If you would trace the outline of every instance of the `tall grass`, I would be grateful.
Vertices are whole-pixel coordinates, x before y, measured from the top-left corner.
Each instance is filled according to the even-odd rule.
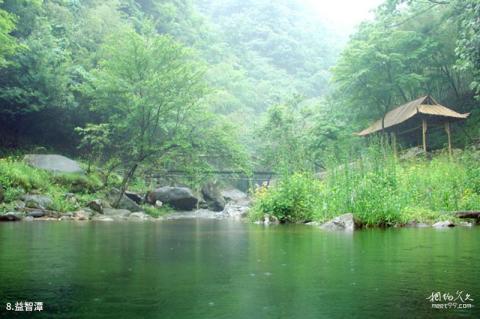
[[[95,175],[63,174],[51,174],[45,171],[33,168],[22,162],[11,158],[0,159],[0,184],[4,191],[4,202],[0,204],[0,212],[14,209],[14,201],[20,199],[23,194],[32,193],[42,194],[50,196],[53,202],[50,209],[62,212],[70,211],[87,202],[93,199],[93,193],[98,190],[101,184],[99,177]],[[68,199],[67,193],[75,193],[79,203],[75,203]]]
[[[460,210],[480,210],[480,153],[466,151],[452,159],[447,154],[437,154],[431,160],[421,157],[399,162],[388,149],[375,145],[368,148],[356,161],[349,161],[346,156],[340,166],[338,158],[329,162],[326,177],[322,180],[315,179],[312,175],[296,174],[282,177],[279,183],[271,188],[258,190],[251,215],[257,218],[266,213],[274,215],[284,221],[305,221],[312,220],[323,221],[344,213],[351,212],[366,225],[379,225],[384,226],[414,221],[429,222],[452,217],[448,212]]]

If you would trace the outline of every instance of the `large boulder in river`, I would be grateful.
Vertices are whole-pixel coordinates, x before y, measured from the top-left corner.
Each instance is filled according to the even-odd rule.
[[[29,154],[24,156],[24,161],[31,166],[52,172],[61,173],[78,173],[82,174],[83,170],[77,162],[66,157],[61,155],[53,154],[47,154],[49,155],[41,154]]]
[[[17,221],[23,220],[22,219],[22,214],[18,212],[7,212],[9,213],[1,214],[0,215],[0,222]]]
[[[221,191],[221,195],[222,195],[226,202],[243,203],[244,203],[248,204],[249,200],[248,195],[245,193],[235,188],[229,188]]]
[[[43,195],[32,194],[22,195],[21,199],[25,202],[25,206],[29,208],[44,209],[50,209],[53,203],[52,199],[49,196]]]
[[[454,223],[448,220],[446,221],[440,221],[433,224],[432,227],[437,228],[443,228],[454,227],[455,225]]]
[[[268,225],[266,226],[273,224],[275,225],[280,223],[279,219],[276,216],[268,214],[264,214],[263,218],[262,219],[255,222],[255,224],[259,224]]]
[[[248,215],[249,207],[245,205],[240,205],[233,202],[228,202],[225,206],[223,213],[225,217],[231,218],[236,220],[240,220],[246,218]]]
[[[140,195],[137,193],[130,191],[125,191],[125,195],[130,199],[136,203],[136,204],[141,205],[143,202],[144,198]]]
[[[145,213],[141,212],[133,212],[135,213],[131,213],[128,217],[128,220],[135,221],[146,221],[153,220],[153,218],[149,215]]]
[[[220,191],[215,183],[208,183],[203,186],[201,191],[204,199],[209,209],[213,211],[222,211],[225,207],[225,200]]]
[[[193,194],[189,188],[183,187],[162,187],[152,191],[147,194],[146,199],[147,202],[153,205],[156,201],[160,201],[165,204],[167,204],[173,208],[177,210],[192,210],[196,207],[198,200]]]
[[[320,226],[323,229],[328,230],[332,230],[337,231],[335,230],[346,231],[352,231],[356,229],[361,228],[361,223],[357,220],[355,218],[353,214],[351,213],[347,213],[349,214],[344,214],[336,217]]]
[[[127,196],[127,195],[123,194],[116,208],[130,210],[128,211],[135,212],[142,211],[143,209],[134,201]],[[110,192],[109,196],[109,200],[112,205],[115,205],[120,195],[120,190],[113,188]]]

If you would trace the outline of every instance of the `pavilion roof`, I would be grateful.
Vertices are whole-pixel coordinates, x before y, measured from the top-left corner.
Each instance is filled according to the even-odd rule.
[[[437,103],[433,98],[427,95],[397,107],[387,113],[384,119],[384,129],[398,125],[419,114],[440,117],[453,120],[456,119],[464,119],[468,117],[470,113],[461,114]],[[382,119],[379,119],[369,127],[358,133],[359,136],[365,136],[382,130]]]

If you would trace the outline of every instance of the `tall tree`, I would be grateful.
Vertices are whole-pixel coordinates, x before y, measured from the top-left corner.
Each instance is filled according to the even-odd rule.
[[[122,184],[121,195],[124,192],[139,166],[146,161],[158,161],[174,150],[188,148],[191,144],[192,133],[195,128],[189,125],[194,117],[202,111],[199,102],[206,92],[203,78],[203,68],[193,61],[190,51],[170,37],[158,35],[147,26],[140,34],[130,28],[126,28],[113,36],[103,48],[103,56],[98,67],[93,71],[86,91],[92,98],[94,110],[99,113],[103,122],[108,124],[113,145],[116,145],[114,156],[119,158],[125,171]]]

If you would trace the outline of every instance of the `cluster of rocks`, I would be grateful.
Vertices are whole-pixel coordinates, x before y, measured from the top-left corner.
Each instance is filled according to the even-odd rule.
[[[316,226],[324,230],[331,231],[352,231],[363,228],[364,225],[351,213],[347,213],[336,217],[331,220],[324,223],[314,222],[305,223],[308,225]],[[438,229],[442,229],[449,228],[457,226],[467,227],[471,227],[475,224],[471,222],[460,221],[455,223],[449,220],[444,221],[439,221],[431,225],[425,223],[413,222],[407,223],[404,227],[415,227],[419,228],[428,227],[432,227]],[[280,224],[279,220],[274,216],[269,214],[265,214],[262,219],[256,222],[258,224],[270,225],[273,224]]]
[[[126,192],[120,197],[119,189],[112,189],[108,195],[107,199],[96,199],[89,202],[84,207],[73,212],[60,213],[52,210],[53,201],[48,195],[26,194],[14,203],[15,211],[5,213],[0,215],[0,221],[37,220],[70,220],[115,221],[128,220],[143,221],[156,219],[144,212],[141,205],[148,204],[159,207],[165,204],[179,212],[172,214],[165,219],[196,217],[205,218],[230,218],[238,220],[247,217],[249,200],[246,194],[236,189],[230,189],[222,191],[210,185],[202,190],[202,197],[196,197],[190,188],[183,187],[162,187],[148,193],[144,196],[131,192]],[[66,194],[68,199],[77,202],[74,194]],[[116,208],[111,207],[116,203]]]
[[[103,221],[126,220],[153,220],[153,218],[139,209],[133,212],[127,209],[113,209],[108,201],[100,200],[94,200],[88,203],[85,207],[73,212],[68,212],[62,213],[51,210],[52,200],[48,195],[28,194],[22,197],[14,203],[15,207],[15,211],[0,214],[0,221],[18,221],[23,220],[27,221],[36,220],[74,220],[79,221],[90,220]]]
[[[305,225],[317,226],[324,230],[333,231],[352,231],[363,227],[362,223],[357,219],[356,219],[352,213],[348,213],[336,217],[331,220],[324,223],[314,222],[309,222]],[[269,214],[265,214],[261,220],[255,222],[256,224],[271,225],[279,224],[280,222],[278,218],[273,215]]]
[[[60,213],[53,210],[53,200],[49,196],[38,194],[26,194],[13,203],[14,210],[0,215],[0,221],[35,220],[83,220],[106,221],[129,220],[154,220],[151,216],[143,212],[142,205],[149,204],[156,208],[161,207],[165,204],[180,213],[171,215],[187,216],[179,212],[192,212],[193,216],[222,218],[226,217],[240,219],[246,216],[248,210],[249,200],[246,194],[236,189],[221,190],[216,183],[207,183],[197,195],[190,189],[186,187],[176,187],[166,186],[150,191],[144,196],[133,192],[127,191],[122,194],[119,189],[112,189],[105,199],[99,199],[93,200],[83,207],[73,212]],[[54,154],[29,154],[24,157],[24,161],[31,166],[54,174],[58,173],[67,174],[85,174],[78,162],[63,156]],[[79,205],[75,195],[69,193],[64,195],[72,204]],[[4,189],[0,184],[0,203],[4,198]]]

